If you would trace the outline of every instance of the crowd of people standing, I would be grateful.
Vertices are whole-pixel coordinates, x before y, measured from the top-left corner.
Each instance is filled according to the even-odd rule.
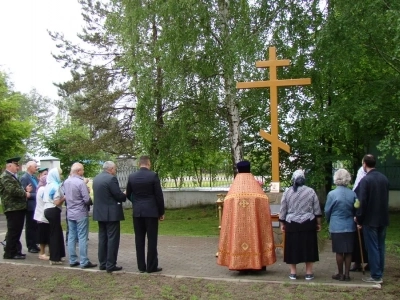
[[[158,175],[151,170],[151,163],[148,155],[139,158],[139,170],[129,176],[126,191],[121,191],[116,174],[117,168],[114,162],[108,161],[103,164],[103,171],[93,179],[93,202],[84,177],[84,166],[80,163],[73,164],[68,178],[62,184],[61,169],[39,170],[39,179],[34,176],[37,166],[35,162],[27,163],[27,172],[18,180],[19,157],[6,160],[6,170],[0,175],[0,192],[7,221],[7,232],[3,259],[24,259],[20,239],[24,224],[34,227],[26,229],[26,244],[30,253],[39,253],[39,259],[49,260],[51,264],[63,264],[66,254],[61,219],[62,205],[66,204],[68,228],[67,245],[70,267],[92,268],[98,266],[89,260],[87,253],[90,208],[93,204],[93,220],[98,222],[99,235],[98,244],[99,269],[112,273],[123,268],[117,265],[117,261],[120,238],[120,221],[124,219],[122,204],[127,199],[132,200],[137,264],[139,272],[159,272],[157,245],[159,221],[163,221],[165,212],[163,195]],[[331,278],[341,281],[350,281],[350,271],[357,271],[359,267],[350,267],[352,261],[359,263],[354,253],[364,247],[367,255],[360,255],[368,260],[370,276],[362,279],[366,282],[383,283],[386,229],[389,224],[389,180],[375,169],[376,161],[373,155],[369,154],[363,157],[362,169],[352,190],[348,188],[351,180],[351,174],[345,169],[338,169],[334,175],[335,189],[328,194],[324,211],[332,241],[332,250],[336,255],[338,273]],[[267,197],[250,171],[250,162],[244,161],[237,164],[239,172],[225,197],[217,263],[237,271],[261,271],[276,261],[274,240],[271,223],[271,213]],[[284,260],[290,267],[289,279],[298,280],[297,267],[298,263],[306,263],[305,280],[314,280],[313,264],[319,260],[317,232],[321,231],[322,213],[318,198],[314,190],[306,185],[304,170],[298,170],[293,173],[292,184],[282,195],[279,217],[280,228],[284,235]],[[147,256],[144,250],[147,236]],[[46,244],[49,248],[49,255],[46,254]],[[75,250],[79,244],[79,255]]]
[[[84,269],[97,267],[97,264],[91,262],[88,255],[89,211],[93,204],[93,219],[98,222],[99,229],[98,250],[99,269],[109,272],[121,271],[122,267],[117,265],[117,259],[120,240],[120,221],[124,219],[122,204],[128,197],[132,202],[135,213],[133,225],[135,232],[138,268],[140,272],[158,272],[162,270],[158,265],[157,241],[158,235],[158,222],[164,220],[164,200],[159,179],[156,173],[150,170],[151,164],[148,156],[142,156],[139,160],[140,169],[129,177],[126,193],[121,191],[116,175],[117,168],[114,162],[106,161],[103,165],[103,171],[93,179],[93,194],[95,201],[91,201],[90,190],[84,177],[84,165],[77,162],[72,165],[68,178],[63,183],[61,179],[62,172],[61,168],[43,169],[37,170],[37,164],[33,161],[27,163],[27,171],[19,180],[18,176],[20,156],[6,160],[6,169],[0,176],[0,193],[7,222],[7,233],[4,243],[4,259],[25,259],[20,240],[24,224],[26,225],[26,244],[30,253],[38,253],[38,258],[49,261],[51,265],[59,265],[64,264],[66,257],[66,249],[63,232],[61,215],[64,203],[66,207],[66,219],[68,227],[66,241],[69,257],[69,267],[79,266]],[[148,241],[147,262],[145,252],[145,246],[146,236]],[[39,177],[34,176],[38,170]],[[77,244],[79,249],[78,254],[76,250]],[[46,245],[48,249],[46,254]]]

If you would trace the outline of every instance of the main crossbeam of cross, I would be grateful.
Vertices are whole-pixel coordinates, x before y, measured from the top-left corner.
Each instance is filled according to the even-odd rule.
[[[256,61],[256,68],[269,68],[270,79],[266,81],[242,82],[237,82],[236,87],[238,89],[265,88],[270,87],[270,104],[271,126],[271,132],[270,134],[260,128],[260,135],[271,143],[272,165],[272,182],[279,182],[279,148],[290,154],[290,146],[286,144],[279,139],[278,112],[278,102],[277,95],[278,87],[290,86],[307,85],[311,84],[311,78],[289,79],[281,80],[277,79],[277,67],[290,66],[290,60],[276,60],[276,47],[269,47],[269,61]]]

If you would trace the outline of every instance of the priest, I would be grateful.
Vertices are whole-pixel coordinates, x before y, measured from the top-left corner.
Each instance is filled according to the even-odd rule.
[[[276,262],[276,258],[274,240],[269,202],[268,198],[262,189],[259,183],[250,172],[250,162],[246,161],[242,161],[237,164],[238,172],[224,200],[217,263],[230,269],[239,271],[264,270],[267,266]]]

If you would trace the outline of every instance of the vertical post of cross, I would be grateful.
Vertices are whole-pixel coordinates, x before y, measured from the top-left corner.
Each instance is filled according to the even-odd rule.
[[[261,88],[268,87],[270,88],[270,104],[271,126],[271,134],[268,133],[261,129],[260,131],[260,135],[271,143],[272,169],[272,183],[278,185],[277,192],[279,192],[279,183],[280,179],[279,172],[279,148],[289,153],[290,153],[290,147],[279,139],[278,107],[278,86],[284,86],[307,85],[311,84],[311,78],[278,80],[277,77],[277,67],[288,66],[290,65],[290,60],[276,60],[276,47],[269,47],[269,61],[256,61],[256,68],[269,68],[270,79],[267,81],[241,82],[237,82],[236,88],[238,89]]]

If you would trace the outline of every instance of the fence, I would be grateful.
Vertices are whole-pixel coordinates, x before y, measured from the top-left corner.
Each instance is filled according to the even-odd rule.
[[[171,178],[169,177],[161,179],[161,183],[163,188],[184,188],[211,187],[209,188],[216,187],[227,187],[231,184],[233,180],[233,176],[229,176],[220,174],[220,175],[206,174],[200,177],[194,176],[183,176],[179,178]]]
[[[160,178],[161,184],[163,189],[173,189],[196,188],[226,188],[230,186],[233,181],[233,175],[226,174],[220,170],[215,172],[202,172],[197,176],[182,176],[178,178],[164,177],[166,178]],[[117,162],[117,176],[119,183],[121,189],[125,190],[127,185],[129,175],[134,172],[138,170],[138,168],[135,161],[129,160],[121,160]],[[265,183],[270,182],[270,177],[262,176],[255,176],[258,181],[264,185],[264,189],[269,190]]]
[[[118,180],[120,188],[123,190],[125,190],[126,189],[129,175],[134,172],[137,171],[138,168],[135,166],[124,164],[118,164],[117,172],[116,176]]]

